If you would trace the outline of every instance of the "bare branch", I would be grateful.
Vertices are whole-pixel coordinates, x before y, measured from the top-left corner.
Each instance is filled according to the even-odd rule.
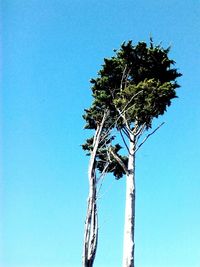
[[[126,174],[126,175],[130,174],[128,173],[128,169],[118,155],[110,148],[110,150],[109,150],[111,154],[121,166]]]
[[[143,123],[143,125],[139,127],[138,131],[135,133],[135,136],[141,136],[141,135],[143,132],[146,126],[146,123]]]
[[[136,144],[138,143],[140,138],[145,131],[146,127],[146,123],[145,123],[141,126],[140,127],[136,133],[135,132]]]
[[[111,162],[107,161],[103,170],[101,173],[101,174],[96,181],[96,184],[98,184],[101,179],[102,181],[102,178],[106,175],[108,167],[110,163]]]
[[[108,136],[109,133],[112,128],[117,122],[120,118],[122,118],[125,124],[127,129],[130,132],[128,133],[132,133],[132,132],[125,117],[123,113],[126,113],[127,111],[126,109],[127,107],[133,99],[135,97],[143,91],[142,89],[141,91],[140,91],[131,97],[131,98],[125,106],[121,112],[119,109],[120,108],[116,108],[119,114],[119,115],[116,119],[111,125],[108,129],[104,136],[102,137],[101,141]],[[133,106],[132,104],[132,106],[127,109],[129,109]]]
[[[96,181],[96,185],[101,179],[101,183],[98,189],[97,194],[97,198],[98,196],[102,186],[103,182],[104,179],[106,174],[107,174],[107,170],[109,166],[110,162],[111,164],[110,154],[107,150],[107,160],[104,168],[101,174],[97,180]]]
[[[157,128],[146,136],[143,141],[139,144],[134,153],[136,153],[142,145],[146,142],[148,138],[156,132],[165,122],[162,122]]]
[[[130,134],[127,128],[124,126],[121,130],[127,137],[128,138],[130,139]]]
[[[110,190],[113,186],[114,184],[114,182],[112,182],[112,183],[102,195],[97,198],[100,199],[106,195]]]
[[[108,162],[104,168],[104,169],[99,178],[98,179],[97,184],[101,179],[101,182],[98,188],[97,195],[97,199],[98,197],[103,184],[103,181],[107,172],[108,167],[110,163]]]
[[[131,98],[122,110],[121,112],[119,108],[116,108],[119,114],[119,115],[123,120],[129,133],[133,133],[132,132],[130,128],[127,120],[124,114],[130,109],[132,108],[134,104],[129,107],[128,106],[132,101],[134,98],[135,97],[142,92],[144,91],[142,90],[136,93],[136,94],[131,97]]]
[[[130,154],[130,151],[127,144],[125,139],[122,133],[121,128],[119,131],[122,138],[123,142],[124,143],[129,154]]]

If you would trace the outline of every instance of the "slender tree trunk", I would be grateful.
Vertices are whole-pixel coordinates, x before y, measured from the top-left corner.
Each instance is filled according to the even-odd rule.
[[[96,192],[96,181],[95,170],[93,170],[89,179],[90,181],[90,186],[88,200],[88,205],[86,218],[85,225],[84,246],[83,251],[83,267],[92,267],[95,258],[97,246],[98,236],[98,218],[97,213]]]
[[[98,240],[98,225],[97,202],[97,189],[96,172],[96,168],[95,163],[96,155],[99,145],[101,137],[104,124],[107,116],[107,112],[105,112],[101,123],[97,128],[94,137],[93,144],[93,148],[91,152],[89,166],[88,170],[89,188],[89,193],[87,205],[87,213],[85,222],[84,243],[83,247],[82,266],[85,267],[92,267],[93,265],[96,253]]]
[[[135,219],[135,152],[134,154],[135,148],[135,139],[133,134],[131,134],[130,141],[129,155],[128,166],[128,173],[126,177],[126,195],[125,212],[125,216],[124,235],[124,239],[123,258],[123,267],[134,267],[134,249],[135,245],[134,241]]]

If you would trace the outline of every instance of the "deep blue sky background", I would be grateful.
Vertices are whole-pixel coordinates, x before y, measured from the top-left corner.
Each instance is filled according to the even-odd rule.
[[[135,0],[131,1],[107,0],[98,1],[92,0],[5,0],[1,2],[2,32],[2,74],[1,111],[2,133],[2,178],[0,182],[1,203],[0,248],[0,267],[81,267],[82,244],[88,185],[87,180],[87,171],[88,159],[82,151],[80,145],[90,133],[83,130],[84,123],[82,117],[83,109],[91,105],[90,78],[95,77],[104,57],[112,56],[114,48],[118,48],[122,42],[131,39],[135,42],[149,39],[151,34],[157,44],[162,40],[164,46],[172,45],[171,56],[177,62],[177,66],[184,76],[179,79],[181,87],[178,91],[179,98],[175,100],[166,115],[159,119],[165,124],[137,154],[137,172],[136,267],[200,267],[199,229],[200,221],[200,173],[199,169],[200,149],[200,94],[199,85],[200,7],[198,0]],[[121,267],[122,251],[125,179],[118,181],[109,176],[105,181],[99,205],[100,225],[100,238],[95,267]]]

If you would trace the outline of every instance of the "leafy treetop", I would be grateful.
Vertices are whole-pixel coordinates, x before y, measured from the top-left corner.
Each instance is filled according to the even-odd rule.
[[[104,59],[104,63],[96,78],[91,80],[92,88],[93,102],[90,108],[85,110],[84,118],[86,122],[85,128],[90,129],[96,129],[101,122],[103,116],[107,111],[108,115],[104,125],[104,133],[112,128],[123,129],[125,121],[118,115],[123,112],[126,122],[131,128],[136,124],[140,126],[144,124],[145,130],[151,127],[153,118],[157,118],[159,115],[163,115],[167,108],[171,104],[171,100],[176,97],[176,90],[179,86],[175,80],[182,75],[174,67],[175,62],[168,57],[170,48],[165,49],[159,45],[154,45],[151,38],[149,46],[143,41],[133,46],[132,41],[124,42],[121,46],[119,50],[114,50],[115,55],[108,59]],[[99,150],[99,153],[96,158],[97,162],[97,167],[101,172],[103,167],[102,160],[105,155],[106,146],[104,144],[104,152]],[[91,151],[91,139],[88,139],[83,147],[84,150]],[[117,145],[116,153],[126,165],[128,159],[118,155],[118,153],[121,147]],[[107,137],[106,144],[110,143],[113,137]],[[124,174],[121,170],[120,177]],[[110,170],[114,170],[113,166]]]

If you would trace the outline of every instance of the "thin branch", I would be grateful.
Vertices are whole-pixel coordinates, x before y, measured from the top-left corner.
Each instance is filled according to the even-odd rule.
[[[136,139],[136,145],[138,143],[140,138],[145,131],[146,127],[146,126],[145,122],[139,129],[135,135]]]
[[[122,117],[123,120],[125,124],[127,129],[129,132],[129,133],[133,133],[132,132],[128,124],[127,120],[124,115],[129,109],[133,107],[134,104],[129,107],[128,106],[132,101],[134,98],[135,97],[139,94],[143,92],[143,90],[140,91],[136,93],[136,94],[131,97],[131,98],[122,110],[121,112],[119,108],[116,108],[118,112],[120,117]]]
[[[130,107],[126,110],[127,107],[136,96],[142,92],[144,91],[142,90],[136,93],[136,94],[131,97],[131,98],[125,106],[121,112],[121,113],[125,113],[129,108],[130,110]],[[132,104],[131,107],[133,106]]]
[[[119,108],[116,108],[119,114],[119,117],[123,119],[123,121],[126,126],[128,132],[131,133],[130,127],[129,126],[127,120],[124,115],[124,112],[121,112]]]
[[[110,154],[107,150],[107,157],[108,157],[104,168],[99,178],[97,179],[96,184],[101,180],[101,183],[98,189],[97,196],[98,197],[100,191],[102,186],[103,182],[104,179],[106,174],[107,174],[107,170],[109,166],[110,162],[111,164]]]
[[[111,125],[108,129],[104,136],[102,137],[102,141],[109,133],[109,132],[112,128],[117,122],[120,118],[121,118],[121,116],[124,121],[126,125],[128,131],[131,133],[131,131],[126,119],[123,115],[123,113],[126,113],[126,109],[127,107],[133,99],[135,97],[143,91],[144,90],[141,90],[131,97],[131,98],[122,110],[121,112],[118,107],[117,110],[119,114],[119,115],[116,119]],[[132,106],[127,109],[129,109],[133,106],[132,104]]]
[[[98,183],[101,179],[101,182],[98,188],[97,195],[97,200],[99,197],[98,198],[100,191],[102,187],[105,176],[107,173],[107,169],[110,163],[107,163],[102,173],[98,179]]]
[[[114,182],[112,182],[112,183],[102,195],[97,198],[100,199],[106,195],[110,190],[113,186],[114,184]]]
[[[138,131],[135,133],[135,136],[140,136],[143,132],[146,126],[146,123],[143,123],[143,125],[139,127]]]
[[[100,141],[99,144],[100,144],[99,148],[100,150],[103,146],[104,148],[104,144],[105,146],[108,141],[109,140],[106,140],[105,136],[106,138],[105,134]],[[109,134],[108,132],[107,137]],[[102,142],[103,142],[103,143],[102,144]]]
[[[123,142],[124,143],[129,154],[130,154],[130,151],[127,144],[125,139],[122,133],[121,128],[119,131],[122,138]]]
[[[156,129],[147,135],[144,139],[138,146],[134,152],[135,154],[137,152],[142,145],[146,142],[148,138],[156,132],[165,122],[162,122]]]
[[[103,177],[106,175],[108,167],[110,163],[111,162],[107,161],[103,170],[101,173],[101,174],[96,181],[96,184],[100,183],[99,182],[102,178]]]
[[[124,84],[124,88],[128,87],[127,86],[128,79],[131,69],[129,68],[127,72],[127,65],[126,63],[124,70],[122,74],[122,77],[120,85],[120,91],[121,91],[123,87],[123,82]]]
[[[122,131],[127,137],[128,138],[130,139],[130,135],[127,128],[125,126],[121,129]]]

